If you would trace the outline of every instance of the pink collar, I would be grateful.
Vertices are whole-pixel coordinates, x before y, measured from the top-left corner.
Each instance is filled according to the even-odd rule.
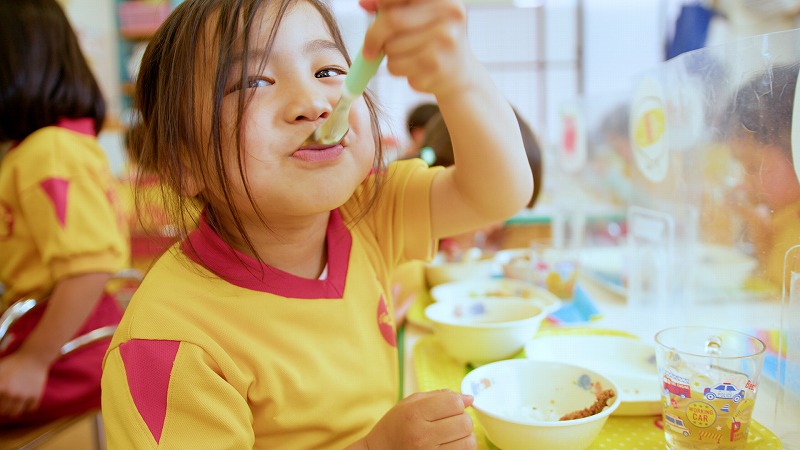
[[[71,118],[61,117],[59,120],[54,126],[61,128],[67,129],[74,132],[90,136],[96,136],[95,127],[95,120],[92,118]],[[22,141],[14,141],[9,147],[8,152],[19,145]]]
[[[95,120],[91,118],[68,118],[62,117],[55,126],[73,131],[77,133],[83,134],[91,136],[96,136],[95,127]]]
[[[205,267],[227,282],[246,289],[270,293],[289,298],[316,299],[339,299],[343,296],[348,269],[353,236],[344,224],[339,210],[333,210],[330,215],[326,238],[328,257],[328,277],[323,280],[302,278],[263,263],[229,246],[209,225],[203,215],[198,226],[181,245],[181,250],[193,261]]]

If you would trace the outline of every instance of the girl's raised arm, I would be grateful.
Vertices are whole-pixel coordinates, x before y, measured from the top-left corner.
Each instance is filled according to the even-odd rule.
[[[515,214],[527,204],[533,192],[533,178],[525,152],[518,124],[511,106],[494,84],[487,70],[479,63],[469,47],[466,31],[466,9],[460,0],[374,0],[380,12],[367,34],[364,46],[365,57],[377,55],[382,49],[386,54],[387,66],[392,74],[406,77],[412,88],[435,95],[453,143],[455,165],[437,176],[431,195],[433,237],[446,237],[502,221]]]

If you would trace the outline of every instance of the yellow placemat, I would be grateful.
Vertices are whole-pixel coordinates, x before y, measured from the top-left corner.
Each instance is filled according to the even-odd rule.
[[[447,388],[460,393],[461,382],[468,370],[467,366],[452,359],[445,352],[436,335],[428,335],[419,339],[414,347],[413,362],[419,390],[426,391]],[[657,416],[627,417],[611,416],[589,449],[637,449],[641,450],[665,448],[664,431],[656,426]],[[754,420],[751,424],[747,450],[781,449],[782,445],[778,437]],[[590,328],[548,328],[540,330],[537,336],[559,334],[582,334],[615,335],[637,338],[633,335],[622,331]],[[471,416],[475,425],[475,433],[480,449],[496,449],[487,439],[473,409],[469,407],[468,412]],[[517,357],[525,356],[521,352]]]
[[[426,307],[433,303],[433,300],[428,290],[423,290],[418,294],[407,313],[406,320],[409,322],[428,330],[432,330],[432,324],[428,318],[426,317],[424,312]]]

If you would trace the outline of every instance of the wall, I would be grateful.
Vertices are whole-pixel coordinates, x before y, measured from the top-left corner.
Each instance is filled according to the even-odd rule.
[[[664,12],[666,0],[520,0],[514,2],[499,0],[470,0],[468,4],[468,31],[471,45],[479,59],[489,68],[495,82],[546,143],[554,141],[558,134],[560,105],[578,95],[594,95],[626,89],[636,75],[663,60]],[[392,76],[382,68],[370,86],[380,98],[387,117],[386,130],[395,134],[401,144],[407,142],[404,124],[408,111],[420,102],[432,100],[430,96],[413,91],[404,81]],[[357,52],[370,19],[352,0],[332,0],[350,51]]]
[[[469,41],[481,61],[489,68],[495,82],[546,143],[553,143],[558,134],[560,105],[580,94],[594,95],[624,89],[635,75],[663,60],[664,12],[666,0],[495,0],[468,0]],[[62,0],[106,96],[113,116],[120,116],[121,104],[116,7],[115,0]],[[370,86],[378,94],[384,113],[384,128],[404,146],[407,141],[405,118],[409,110],[420,102],[433,100],[428,95],[413,91],[404,80],[391,76],[383,66]],[[351,54],[358,50],[370,19],[358,6],[356,0],[330,0],[341,26]],[[113,134],[103,137],[116,171],[122,167],[121,137]]]

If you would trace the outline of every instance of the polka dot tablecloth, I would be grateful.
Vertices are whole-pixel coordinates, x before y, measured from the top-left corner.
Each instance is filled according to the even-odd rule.
[[[655,424],[660,420],[660,416],[622,417],[611,416],[607,421],[597,438],[589,448],[593,450],[636,450],[665,449],[664,431]],[[426,391],[447,388],[458,392],[463,378],[469,368],[448,357],[435,335],[428,335],[419,339],[414,347],[413,360],[419,391]],[[782,445],[778,437],[754,420],[750,427],[747,450],[781,449]],[[570,328],[566,329],[548,328],[540,331],[539,335],[569,333],[616,335],[634,337],[624,332],[589,328]],[[480,449],[497,450],[486,438],[473,409],[469,407],[468,411],[475,424],[475,432]],[[516,357],[525,357],[522,353]]]

